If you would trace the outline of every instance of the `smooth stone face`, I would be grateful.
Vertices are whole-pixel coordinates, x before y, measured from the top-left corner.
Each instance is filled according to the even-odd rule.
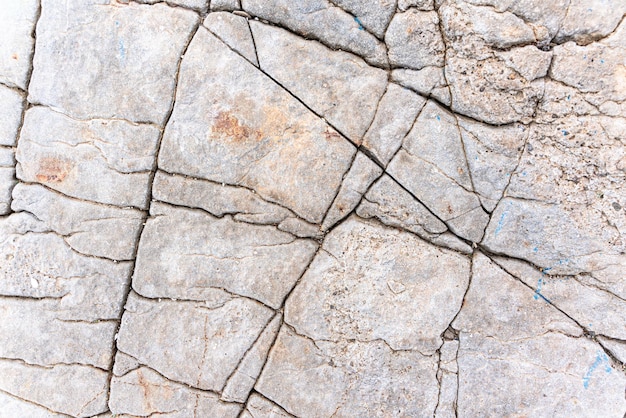
[[[589,409],[604,416],[621,416],[626,410],[623,390],[626,379],[623,374],[615,370],[599,344],[581,337],[582,331],[574,322],[543,301],[534,299],[532,291],[493,264],[487,257],[478,253],[473,260],[473,278],[463,307],[453,326],[460,331],[458,414],[465,416],[484,414],[499,416],[515,414],[534,416],[557,415],[571,416],[585,414]],[[480,375],[475,373],[478,367],[482,370]],[[578,402],[571,402],[574,397]]]
[[[589,256],[601,249],[600,243],[591,239],[582,232],[563,209],[557,205],[550,205],[511,198],[505,198],[498,205],[493,213],[492,218],[486,231],[483,243],[490,251],[505,254],[530,261],[556,274],[574,274],[588,270]]]
[[[516,71],[526,79],[530,81],[546,76],[552,59],[552,52],[543,51],[532,45],[528,45],[517,48],[513,48],[507,51],[497,52],[495,55],[504,60],[505,64]]]
[[[277,313],[267,326],[249,351],[245,355],[241,362],[228,380],[222,392],[221,398],[226,401],[245,403],[249,396],[259,376],[266,361],[268,353],[276,339],[281,323],[281,316]]]
[[[416,350],[427,355],[434,353],[441,343],[440,336],[458,310],[469,276],[469,262],[465,257],[430,245],[405,232],[401,232],[353,217],[344,222],[327,235],[322,248],[286,303],[285,321],[298,331],[316,340],[340,341],[346,339],[354,339],[365,342],[383,339],[393,350]]]
[[[389,23],[395,11],[395,1],[383,0],[335,0],[334,4],[344,9],[354,16],[362,27],[372,32],[377,38],[382,38]]]
[[[50,298],[59,300],[43,301],[52,304],[47,308],[52,310],[50,314],[61,319],[93,321],[117,318],[121,309],[121,302],[124,289],[127,284],[131,266],[129,262],[117,262],[82,255],[73,251],[58,234],[52,233],[44,223],[37,220],[30,214],[19,213],[0,219],[0,238],[4,244],[0,247],[0,259],[4,260],[0,267],[0,295],[34,298]]]
[[[580,0],[575,0],[570,3],[567,10],[567,14],[555,39],[556,43],[561,43],[570,40],[580,43],[587,44],[591,42],[602,38],[608,35],[615,30],[617,26],[623,19],[624,14],[626,14],[626,3],[618,0],[611,0],[607,1],[599,0],[584,1]]]
[[[34,69],[29,90],[28,101],[53,106],[79,118],[121,118],[137,122],[162,123],[170,106],[179,59],[198,18],[194,12],[161,4],[151,6],[132,4],[117,7],[108,0],[73,0],[68,4],[63,0],[43,0],[41,17],[37,27],[37,45],[34,61]],[[79,55],[71,45],[93,45],[93,48],[81,48]],[[66,15],[66,6],[73,10]],[[154,48],[155,43],[162,47]]]
[[[15,90],[0,84],[0,146],[15,146],[22,115],[24,100],[21,94]]]
[[[440,67],[432,67],[425,67],[420,70],[402,69],[396,69],[391,71],[391,80],[400,85],[417,92],[425,96],[429,96],[448,106],[451,106],[451,100],[450,91],[444,73],[444,69]]]
[[[217,391],[221,391],[228,378],[237,366],[240,360],[253,344],[273,315],[271,310],[258,303],[246,298],[234,298],[225,300],[221,305],[213,306],[204,303],[163,300],[148,300],[131,293],[128,300],[119,333],[118,348],[170,380],[182,383],[198,389]]]
[[[246,409],[242,415],[242,418],[256,418],[260,417],[283,418],[292,418],[293,416],[285,411],[277,405],[265,398],[256,394],[252,394],[248,401]]]
[[[349,143],[321,120],[311,113],[288,93],[201,27],[188,50],[182,64],[177,102],[164,136],[158,166],[169,172],[181,173],[222,183],[244,186],[253,189],[265,199],[288,207],[309,222],[319,223],[330,204],[355,151]]]
[[[230,418],[237,417],[241,409],[240,405],[222,403],[216,394],[192,389],[185,385],[167,380],[156,372],[146,367],[141,367],[122,376],[113,376],[111,383],[111,396],[109,400],[109,406],[114,414],[127,414],[135,416],[148,416],[154,414],[163,414],[168,417],[189,417],[194,415],[211,416]]]
[[[430,66],[443,67],[445,47],[439,28],[439,19],[436,11],[422,12],[412,9],[403,13],[395,14],[385,34],[385,42],[388,48],[389,59],[392,67],[403,67],[418,70]]]
[[[404,11],[411,7],[415,7],[416,9],[426,11],[433,10],[434,6],[434,0],[398,0],[397,5],[399,10]]]
[[[153,185],[153,199],[160,201],[186,207],[202,209],[217,217],[221,217],[228,214],[233,215],[235,219],[260,224],[277,224],[293,214],[290,211],[278,205],[266,202],[251,190],[245,188],[216,183],[204,180],[185,177],[178,175],[170,175],[161,171],[157,171]]]
[[[12,191],[16,183],[15,174],[15,165],[14,152],[12,148],[0,147],[0,215],[8,214],[10,211]]]
[[[32,35],[38,12],[38,0],[32,0],[16,1],[12,0],[1,0],[0,5],[0,25],[3,29],[2,37],[3,41],[0,45],[0,83],[26,90],[27,82],[34,44]]]
[[[549,302],[586,327],[591,332],[626,341],[626,331],[623,326],[626,321],[626,301],[600,287],[586,276],[574,276],[556,277],[537,270],[528,264],[518,260],[498,257],[493,260],[508,272],[535,290],[534,300]],[[584,299],[585,303],[581,304]]]
[[[64,415],[53,413],[50,410],[13,396],[2,392],[0,395],[0,405],[2,405],[2,417],[26,416],[33,418],[62,418]]]
[[[295,2],[288,0],[241,0],[243,9],[251,15],[285,27],[305,37],[318,40],[332,48],[351,52],[363,58],[369,63],[379,67],[387,65],[386,49],[383,43],[362,27],[354,17],[339,8],[333,6],[328,0],[306,0]]]
[[[234,50],[251,62],[258,66],[258,59],[257,61],[255,46],[251,31],[247,21],[244,17],[225,12],[217,12],[215,13],[210,13],[206,18],[203,23],[205,27]]]
[[[415,119],[426,103],[424,98],[412,92],[393,83],[389,83],[387,90],[381,99],[374,119],[363,140],[362,145],[378,159],[385,167],[400,147],[404,138],[413,125]]]
[[[14,212],[25,211],[32,214],[44,222],[47,228],[65,237],[65,242],[73,249],[82,254],[104,257],[116,260],[130,260],[134,258],[135,244],[144,216],[141,212],[133,209],[125,209],[106,206],[69,198],[38,185],[28,185],[21,183],[14,188],[13,194],[12,208]]]
[[[404,140],[402,146],[408,153],[421,159],[437,167],[443,174],[456,182],[459,186],[468,190],[472,190],[472,185],[469,174],[465,153],[457,120],[455,116],[432,101],[428,101],[420,113],[412,129]]]
[[[375,218],[387,225],[407,230],[434,244],[454,249],[466,253],[471,253],[472,249],[463,241],[449,232],[445,224],[437,218],[424,206],[415,199],[398,184],[385,174],[372,186],[357,209],[357,215],[364,218]]]
[[[372,183],[381,175],[383,171],[380,167],[361,152],[358,152],[351,168],[346,175],[339,192],[322,224],[322,229],[327,230],[349,214],[359,203],[362,197],[367,191]]]
[[[88,121],[78,121],[43,107],[35,107],[26,112],[24,125],[16,154],[18,178],[23,181],[40,183],[69,196],[119,206],[130,206],[145,208],[150,174],[155,157],[159,131],[157,127],[150,125],[137,125],[124,121],[99,119]]]
[[[211,11],[220,11],[225,10],[227,11],[236,10],[240,8],[239,4],[239,0],[211,0],[210,5]]]
[[[143,296],[204,300],[215,293],[223,290],[258,300],[275,308],[280,307],[283,299],[298,279],[312,258],[317,246],[314,241],[298,239],[271,226],[253,225],[235,221],[229,216],[219,219],[202,212],[159,204],[153,204],[151,211],[152,218],[147,221],[139,246],[133,282],[134,289]]]
[[[10,360],[0,359],[0,390],[51,410],[53,414],[46,414],[47,418],[55,413],[68,415],[76,417],[89,417],[107,411],[108,372],[87,366],[59,364],[49,368],[41,368]],[[25,414],[25,410],[20,409],[20,414]]]
[[[439,218],[445,221],[456,220],[456,225],[447,224],[453,232],[474,242],[479,242],[483,235],[483,230],[489,221],[488,215],[481,209],[479,200],[475,194],[461,187],[458,183],[446,176],[434,166],[402,149],[391,162],[388,168],[388,172],[413,194]]]
[[[183,7],[188,8],[194,9],[198,11],[207,12],[209,0],[172,0],[167,3]],[[139,3],[153,4],[161,2],[160,0],[138,0]]]
[[[354,55],[338,51],[333,51],[315,41],[307,41],[282,29],[252,21],[251,25],[255,40],[261,68],[314,111],[321,115],[351,141],[358,145],[374,117],[378,103],[387,85],[387,74],[382,70],[371,67]]]
[[[437,402],[436,360],[433,356],[425,357],[414,351],[402,351],[394,352],[380,340],[368,343],[355,341],[335,343],[315,341],[299,335],[287,326],[283,326],[256,388],[261,394],[285,408],[287,412],[299,417],[347,417],[381,415],[394,415],[418,417],[432,416]]]
[[[458,118],[459,127],[474,189],[479,196],[482,204],[488,211],[493,211],[497,203],[501,199],[513,173],[518,165],[525,142],[529,134],[529,130],[523,125],[519,124],[503,127],[497,127],[479,123],[465,118]]]

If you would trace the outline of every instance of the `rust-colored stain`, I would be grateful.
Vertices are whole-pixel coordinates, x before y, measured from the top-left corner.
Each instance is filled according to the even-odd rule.
[[[326,139],[326,140],[337,139],[341,139],[341,136],[334,130],[328,127],[327,126],[324,132],[324,135]]]
[[[11,55],[11,59],[16,60],[18,60],[18,55],[15,53]]]
[[[215,119],[214,124],[212,128],[213,132],[221,134],[228,137],[235,142],[241,142],[249,140],[260,140],[262,136],[261,132],[244,125],[242,125],[236,116],[229,112],[221,111]]]
[[[43,183],[59,183],[64,180],[73,167],[73,164],[69,161],[57,158],[58,157],[48,157],[40,160],[38,171],[36,175],[37,180]]]

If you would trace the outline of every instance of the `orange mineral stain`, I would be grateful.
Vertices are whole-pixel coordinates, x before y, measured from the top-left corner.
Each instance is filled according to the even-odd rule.
[[[39,167],[36,176],[37,180],[43,183],[59,183],[63,181],[69,173],[73,167],[72,163],[66,160],[63,160],[56,157],[47,157],[39,160]]]

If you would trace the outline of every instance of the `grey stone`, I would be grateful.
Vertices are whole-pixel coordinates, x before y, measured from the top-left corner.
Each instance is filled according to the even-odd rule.
[[[440,219],[446,222],[451,231],[460,236],[475,242],[480,242],[485,227],[489,221],[489,216],[482,210],[478,197],[473,193],[463,188],[455,181],[441,172],[437,167],[401,149],[388,167],[388,172],[414,195]],[[450,224],[450,220],[456,220],[455,225]]]
[[[415,199],[404,189],[387,175],[383,175],[370,189],[357,209],[357,215],[366,218],[375,218],[387,225],[405,229],[434,244],[450,248],[465,253],[472,253],[472,248],[463,241],[449,232],[445,224],[431,213],[428,209]]]
[[[15,173],[15,165],[14,152],[12,148],[0,147],[0,215],[8,214],[10,212],[11,200],[11,194],[15,184],[16,184]]]
[[[349,14],[325,0],[308,0],[295,3],[289,0],[242,0],[243,9],[250,14],[287,28],[304,37],[316,39],[334,49],[341,49],[359,55],[369,63],[381,67],[387,66],[387,57],[385,45],[373,35],[367,31]]]
[[[497,253],[504,254],[530,261],[556,274],[574,274],[591,270],[588,263],[593,262],[594,254],[598,252],[601,248],[599,243],[584,234],[568,214],[558,205],[541,203],[536,201],[529,201],[506,197],[497,205],[485,234],[484,244],[486,248]]]
[[[504,124],[517,121],[530,122],[538,102],[543,94],[544,79],[528,80],[512,67],[508,56],[499,56],[498,49],[524,45],[535,41],[534,31],[520,19],[510,12],[498,13],[490,8],[473,6],[462,2],[445,2],[440,11],[444,36],[447,46],[445,71],[452,98],[451,106],[454,111],[492,124]],[[533,56],[530,51],[520,49],[518,54]]]
[[[519,163],[525,142],[529,134],[529,129],[522,124],[518,124],[502,127],[497,127],[479,123],[465,118],[458,118],[458,122],[474,190],[478,194],[482,204],[490,213],[502,197],[513,173]]]
[[[385,42],[388,48],[389,61],[392,67],[404,67],[419,70],[428,66],[443,66],[445,47],[439,28],[439,19],[436,11],[425,12],[411,9],[403,13],[399,13],[394,16],[385,34]]]
[[[362,197],[367,191],[372,183],[382,174],[383,170],[363,153],[358,151],[352,166],[348,172],[331,207],[322,224],[322,229],[326,231],[353,211],[360,202]]]
[[[402,69],[394,69],[391,74],[391,80],[405,87],[415,91],[425,96],[431,97],[448,106],[451,105],[450,89],[445,78],[444,69],[440,67],[429,66],[425,67],[420,70]]]
[[[73,0],[69,3],[64,0],[42,0],[42,14],[37,26],[37,45],[34,61],[34,67],[28,98],[30,102],[50,105],[78,118],[122,118],[138,122],[153,122],[159,124],[164,121],[172,99],[179,60],[193,28],[197,23],[199,16],[188,10],[157,4],[152,6],[135,4],[121,5],[112,4],[109,0]],[[80,53],[76,53],[78,45],[89,45],[93,47],[80,49]],[[73,12],[66,13],[68,6]]]
[[[76,417],[89,417],[107,411],[108,372],[87,366],[59,364],[48,368],[43,368],[9,360],[0,359],[0,390],[14,396],[44,407],[50,410],[49,416],[64,414]],[[27,411],[21,409],[19,416]]]
[[[283,326],[269,357],[268,362],[256,386],[257,391],[283,407],[286,411],[296,416],[306,418],[311,417],[400,416],[424,417],[433,415],[437,401],[436,360],[434,356],[426,357],[414,351],[393,351],[381,340],[366,342],[353,341],[336,343],[317,341],[298,335],[287,326]]]
[[[310,240],[301,240],[272,226],[253,225],[235,221],[229,215],[219,219],[203,212],[157,204],[151,206],[151,217],[147,222],[139,245],[132,287],[142,296],[205,300],[226,291],[258,300],[275,308],[280,307],[284,298],[298,279],[310,261],[317,247],[316,243]]]
[[[116,351],[115,358],[112,371],[115,376],[122,377],[132,371],[138,369],[141,365],[138,360],[133,357],[126,354],[120,351]]]
[[[473,276],[462,310],[452,325],[460,331],[458,413],[464,417],[485,414],[499,416],[515,414],[537,416],[583,416],[592,411],[603,416],[621,416],[626,410],[623,392],[626,377],[616,370],[600,346],[592,341],[580,337],[583,332],[570,320],[545,302],[534,300],[532,291],[497,267],[484,255],[476,253],[473,263]],[[478,367],[482,370],[480,376],[474,372]],[[578,402],[571,402],[574,397]]]
[[[510,50],[496,52],[496,56],[504,61],[507,66],[513,69],[528,81],[531,81],[546,76],[552,60],[552,53],[547,51],[543,51],[532,45],[529,45],[521,47],[508,49]]]
[[[230,11],[240,9],[240,0],[211,0],[210,5],[211,11]]]
[[[549,74],[552,79],[563,83],[579,91],[587,101],[596,106],[600,106],[609,101],[618,103],[626,101],[626,70],[623,65],[624,47],[613,47],[599,43],[595,43],[585,46],[579,46],[571,42],[555,47],[553,51],[554,55]],[[626,116],[626,112],[621,111],[617,116]]]
[[[341,224],[326,236],[322,248],[287,301],[285,308],[285,321],[297,330],[315,340],[340,341],[346,339],[354,339],[364,342],[382,340],[394,350],[416,350],[427,355],[433,354],[442,343],[440,337],[458,310],[469,278],[469,261],[464,256],[432,246],[405,232],[395,230],[353,217]]]
[[[155,177],[153,185],[153,199],[176,205],[202,209],[217,217],[221,217],[228,214],[232,215],[237,220],[253,223],[264,224],[278,224],[290,216],[292,216],[292,212],[280,206],[266,201],[253,191],[246,188],[215,183],[206,180],[173,175],[158,171]]]
[[[552,304],[582,325],[591,332],[626,341],[626,330],[623,325],[626,321],[626,301],[618,296],[612,294],[592,284],[582,276],[553,276],[538,270],[527,264],[518,260],[499,257],[494,261],[528,286],[535,289],[534,299]]]
[[[363,140],[362,145],[382,163],[385,167],[400,147],[404,138],[411,128],[417,116],[427,101],[418,95],[393,83],[389,83],[387,90],[381,99],[374,119]]]
[[[221,391],[229,377],[236,368],[240,360],[253,344],[273,315],[271,310],[258,303],[245,298],[232,298],[215,307],[199,302],[189,302],[165,300],[148,300],[131,293],[127,302],[117,341],[118,349],[134,357],[142,364],[155,370],[167,379],[198,389],[217,391]]]
[[[243,56],[248,60],[257,66],[259,65],[256,54],[255,46],[250,27],[245,17],[226,12],[210,13],[205,19],[203,24],[216,36],[234,50]]]
[[[81,255],[71,250],[61,237],[54,233],[49,232],[44,223],[25,213],[17,213],[0,219],[0,236],[3,243],[0,253],[0,259],[5,260],[0,267],[0,291],[1,295],[31,298],[51,298],[49,308],[50,314],[60,319],[92,321],[117,318],[121,309],[120,302],[128,281],[131,265],[127,262],[118,262]]]
[[[61,418],[65,415],[54,413],[44,407],[34,404],[30,402],[8,394],[4,392],[0,392],[0,405],[2,405],[2,409],[0,411],[0,418],[11,418],[19,416],[26,416],[30,418]]]
[[[200,12],[205,12],[208,10],[209,2],[208,0],[168,0],[167,3],[173,5],[189,8],[196,10]],[[161,0],[139,0],[136,2],[140,3],[153,4],[158,3],[163,1]],[[116,0],[122,3],[128,3],[128,0],[124,1]]]
[[[246,409],[242,415],[242,418],[293,418],[293,416],[285,411],[274,403],[255,393],[250,396],[247,404]]]
[[[279,224],[278,224],[277,228],[281,231],[287,232],[300,238],[320,238],[323,234],[321,229],[319,225],[312,224],[305,221],[299,218],[293,217],[288,217]]]
[[[349,53],[331,50],[317,42],[305,40],[282,29],[252,21],[251,25],[255,40],[261,68],[289,91],[301,100],[314,111],[322,116],[333,126],[353,142],[358,145],[374,117],[378,103],[387,85],[387,74],[383,70],[371,67],[361,60]],[[282,53],[276,54],[277,48]]]
[[[626,344],[624,341],[616,340],[601,336],[597,336],[597,339],[603,347],[604,347],[622,363],[626,363]]]
[[[396,0],[331,0],[332,3],[342,8],[352,14],[359,24],[366,29],[372,32],[377,38],[383,38],[386,29],[395,12]]]
[[[0,83],[17,87],[23,90],[27,89],[28,77],[31,66],[31,61],[34,45],[34,40],[32,34],[37,18],[39,5],[37,0],[25,0],[16,2],[12,0],[1,0],[0,5],[0,25],[3,29],[3,41],[0,47]]]
[[[154,163],[159,133],[158,127],[150,125],[138,125],[119,120],[102,120],[78,121],[43,107],[33,107],[26,112],[24,124],[16,155],[17,161],[17,175],[20,180],[40,183],[69,196],[113,205],[146,208],[150,172]]]
[[[626,13],[626,3],[619,0],[611,0],[607,1],[599,0],[572,0],[568,6],[566,15],[554,40],[555,42],[560,43],[570,40],[585,44],[602,38],[613,32],[621,21]]]
[[[434,4],[433,0],[398,0],[398,9],[401,11],[406,11],[408,8],[413,7],[417,8],[419,10],[428,11],[434,9]]]
[[[117,326],[116,322],[108,321],[97,322],[81,321],[81,316],[75,315],[68,317],[61,312],[63,308],[63,301],[7,298],[0,298],[0,356],[5,359],[14,359],[23,361],[30,365],[38,365],[48,367],[58,364],[79,364],[93,366],[104,370],[108,368],[112,359],[111,342]]]
[[[182,63],[177,101],[170,122],[166,128],[158,165],[168,172],[185,174],[233,185],[242,185],[255,190],[263,198],[287,207],[309,222],[319,223],[330,204],[356,149],[279,86],[258,71],[256,67],[232,51],[204,29],[200,28],[190,46]]]
[[[0,145],[9,146],[15,146],[21,121],[24,102],[24,99],[19,92],[0,84]],[[16,6],[12,6],[8,8],[15,7]]]
[[[276,338],[281,324],[281,316],[277,313],[251,348],[245,355],[238,367],[229,378],[222,392],[221,399],[227,401],[245,403],[249,396],[261,372],[267,358],[268,353]]]
[[[44,223],[46,228],[62,236],[67,244],[74,250],[82,254],[104,257],[116,260],[130,260],[134,258],[135,244],[144,216],[141,212],[136,210],[112,207],[69,198],[36,184],[28,185],[21,183],[14,188],[13,193],[12,209],[16,212],[25,211],[32,214]]]
[[[404,150],[413,156],[417,157],[434,166],[444,175],[449,178],[468,191],[473,191],[459,126],[455,116],[432,101],[428,101],[420,113],[413,127],[404,140],[402,146]]]
[[[156,414],[170,418],[185,418],[195,416],[210,416],[228,418],[236,418],[241,410],[241,405],[222,403],[215,393],[202,391],[168,380],[158,373],[146,367],[141,367],[122,376],[113,376],[111,383],[111,393],[109,401],[111,412],[115,414],[129,414],[135,416],[149,416]]]
[[[439,395],[437,407],[434,417],[439,418],[456,417],[456,404],[458,389],[458,376],[457,357],[459,345],[459,340],[446,340],[440,349],[439,362],[439,368],[437,377],[439,382]]]

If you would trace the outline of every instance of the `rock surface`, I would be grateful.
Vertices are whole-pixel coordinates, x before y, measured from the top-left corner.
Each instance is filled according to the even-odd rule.
[[[0,1],[0,293],[0,417],[156,418],[235,417],[245,418],[550,416],[623,418],[626,411],[626,64],[626,2],[619,0],[40,0]]]

